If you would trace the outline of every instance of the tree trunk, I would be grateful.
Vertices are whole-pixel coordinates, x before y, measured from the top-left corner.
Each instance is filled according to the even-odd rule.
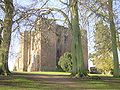
[[[10,72],[8,66],[8,60],[9,50],[11,38],[12,24],[13,9],[13,1],[11,0],[4,0],[5,8],[5,16],[3,24],[3,41],[1,45],[1,62],[2,60],[0,70],[1,71],[0,74],[2,74],[6,75],[10,74]]]
[[[111,34],[112,46],[113,58],[114,64],[114,68],[113,73],[114,77],[119,77],[119,62],[117,48],[116,35],[115,22],[114,24],[113,13],[113,9],[112,4],[113,6],[113,0],[108,0],[108,3],[109,7],[108,5],[109,16],[110,28]]]
[[[85,70],[84,62],[83,53],[81,39],[81,32],[79,26],[79,22],[78,7],[78,0],[70,0],[70,6],[71,12],[71,16],[72,30],[72,51],[71,49],[72,53],[73,64],[72,75],[79,75],[77,76],[83,75],[87,75],[87,74]]]

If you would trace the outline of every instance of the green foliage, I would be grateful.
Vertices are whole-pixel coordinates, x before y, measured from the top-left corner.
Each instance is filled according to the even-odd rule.
[[[106,55],[101,54],[100,56],[94,56],[93,62],[95,65],[98,71],[103,73],[106,74],[110,74],[110,73],[113,68],[113,61],[111,55],[108,53],[104,54]]]
[[[96,51],[99,51],[101,53],[108,51],[111,51],[111,44],[112,46],[111,38],[110,29],[109,29],[107,24],[106,26],[102,20],[98,21],[95,25],[95,30],[94,35],[95,41],[94,39],[95,47]]]
[[[100,21],[96,23],[95,28],[94,36],[95,40],[94,39],[95,46],[95,50],[96,50],[94,54],[91,55],[91,57],[93,61],[95,66],[96,66],[97,70],[105,74],[108,74],[113,68],[113,63],[111,49],[112,51],[111,46],[111,36],[110,31],[107,25],[104,24],[103,21],[100,20]]]
[[[64,56],[61,56],[59,61],[58,64],[59,65],[60,65],[63,70],[67,72],[71,72],[72,68],[72,57],[71,53],[67,52],[62,55]]]

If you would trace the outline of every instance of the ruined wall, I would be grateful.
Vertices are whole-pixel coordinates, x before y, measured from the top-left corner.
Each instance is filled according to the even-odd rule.
[[[41,55],[41,33],[33,31],[31,33],[31,38],[30,43],[31,41],[31,47],[29,47],[30,49],[30,53],[28,63],[28,71],[39,71],[40,69],[41,63],[40,65]]]
[[[82,33],[82,40],[81,38],[82,42],[83,52],[84,61],[85,69],[88,70],[88,44],[87,35],[87,31],[86,30],[82,30],[81,35]]]
[[[30,41],[28,37],[31,36],[28,34],[30,33],[25,31],[24,33],[21,33],[20,45],[20,49],[19,54],[15,63],[14,70],[17,71],[27,71],[28,64],[29,50],[29,46],[28,41]]]
[[[43,71],[52,71],[56,70],[56,37],[54,24],[49,22],[48,20],[45,20],[41,18],[38,22],[37,25],[38,25],[41,32],[41,66],[40,70]]]
[[[71,35],[70,30],[67,30],[69,29],[63,26],[57,25],[55,26],[56,32],[56,65],[59,69],[61,67],[58,65],[59,59],[65,52],[70,52],[71,50]]]
[[[70,52],[71,51],[72,37],[71,31],[64,27],[59,25],[56,25],[56,30],[57,34],[58,34],[56,38],[58,38],[56,40],[57,44],[56,42],[57,56],[57,63],[59,60],[60,56],[64,54],[66,52]],[[82,42],[83,54],[84,60],[84,64],[87,71],[88,69],[88,48],[87,35],[87,31],[85,30],[81,30],[81,32],[82,38],[81,36],[82,40],[81,38]]]
[[[36,23],[36,30],[34,31],[25,31],[23,35],[24,37],[25,38],[21,38],[21,43],[22,41],[21,48],[21,56],[19,60],[18,59],[15,65],[17,71],[52,71],[56,70],[58,61],[61,55],[62,55],[66,52],[70,52],[71,50],[71,39],[72,41],[71,32],[68,30],[69,29],[62,26],[58,25],[54,23],[50,23],[47,19],[40,18]],[[87,32],[85,31],[83,31],[82,36],[82,40],[84,56],[84,61],[86,69],[87,69],[88,65],[88,55],[87,38]],[[21,64],[22,62],[22,66]]]

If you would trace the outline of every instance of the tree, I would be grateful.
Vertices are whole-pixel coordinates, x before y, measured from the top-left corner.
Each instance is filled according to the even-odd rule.
[[[112,44],[112,51],[113,55],[114,67],[114,72],[113,70],[114,74],[113,72],[114,77],[119,77],[119,67],[118,54],[117,49],[116,34],[117,34],[116,31],[117,31],[115,26],[114,17],[115,13],[114,12],[117,11],[117,8],[120,6],[118,5],[115,11],[113,9],[113,0],[88,0],[87,4],[86,4],[83,6],[87,8],[88,11],[89,9],[92,13],[93,14],[99,17],[100,19],[101,17],[104,21],[108,22],[108,23],[110,27],[111,38]],[[119,2],[120,1],[116,0],[115,2]]]
[[[8,66],[8,60],[9,50],[11,38],[12,26],[13,20],[12,20],[14,8],[13,4],[13,0],[4,0],[5,10],[4,8],[5,12],[4,10],[5,15],[3,25],[3,32],[2,30],[3,34],[3,39],[2,37],[3,41],[1,45],[1,53],[0,51],[1,55],[1,60],[2,58],[1,62],[0,71],[1,69],[0,74],[2,74],[6,75],[10,74],[10,72]]]
[[[73,76],[79,75],[78,76],[81,74],[87,75],[84,64],[83,52],[82,47],[81,36],[82,38],[81,33],[81,31],[79,26],[79,22],[78,7],[78,0],[69,0],[65,2],[64,2],[61,0],[59,0],[62,4],[67,5],[68,10],[70,10],[71,20],[69,18],[69,14],[67,15],[65,11],[57,8],[49,8],[50,13],[51,11],[55,11],[62,14],[65,19],[65,23],[67,21],[68,26],[71,31],[72,35],[72,49],[71,49],[73,61],[74,62],[73,65],[72,72],[71,72]]]
[[[95,65],[97,69],[101,72],[106,74],[110,72],[113,68],[113,62],[111,52],[112,52],[111,49],[111,43],[112,45],[110,31],[107,24],[106,26],[101,19],[100,21],[99,21],[95,24],[94,39],[95,47],[94,45],[95,49],[95,53],[93,55],[92,53],[92,58]]]
[[[72,32],[72,50],[71,48],[72,56],[73,64],[72,75],[78,75],[78,76],[82,74],[86,76],[87,74],[85,70],[84,63],[83,53],[81,39],[81,33],[79,25],[79,21],[78,8],[78,0],[69,0],[70,6],[71,18]]]
[[[100,53],[109,52],[111,52],[111,45],[112,47],[111,37],[110,30],[107,24],[101,20],[97,22],[96,21],[95,27],[94,36],[94,40],[95,46],[94,46],[96,51]]]
[[[118,55],[117,48],[116,35],[117,34],[116,31],[114,20],[113,7],[113,0],[108,0],[108,7],[109,19],[110,29],[111,33],[112,47],[113,56],[114,64],[114,69],[113,73],[114,77],[119,77],[119,64]]]
[[[93,59],[93,64],[94,62],[95,66],[99,72],[103,73],[104,74],[110,74],[111,71],[112,73],[113,67],[113,61],[111,55],[112,54],[108,52],[108,53],[103,54],[105,53],[103,53],[98,56],[97,57],[96,53]]]

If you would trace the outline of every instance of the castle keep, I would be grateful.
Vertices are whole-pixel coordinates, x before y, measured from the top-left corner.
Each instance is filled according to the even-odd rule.
[[[66,52],[72,51],[71,50],[71,37],[72,39],[71,34],[69,29],[68,31],[68,28],[58,25],[53,22],[52,22],[47,19],[40,18],[36,23],[36,27],[34,31],[24,31],[22,34],[20,42],[20,53],[18,59],[16,61],[14,70],[19,71],[55,71],[57,68],[57,64],[61,55],[62,55]],[[82,32],[82,43],[83,45],[84,61],[86,69],[88,68],[88,56],[87,39],[87,33],[84,29]]]

